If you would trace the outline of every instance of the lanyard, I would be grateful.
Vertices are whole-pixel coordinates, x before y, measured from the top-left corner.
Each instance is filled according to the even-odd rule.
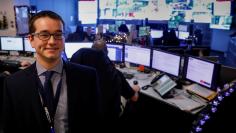
[[[38,79],[39,84],[40,82],[40,86],[38,90],[41,98],[43,100],[41,100],[45,113],[47,119],[50,126],[50,133],[55,133],[54,126],[54,118],[56,111],[59,100],[60,95],[61,91],[62,85],[63,69],[62,71],[61,78],[57,86],[56,93],[54,97],[53,98],[53,112],[49,113],[48,107],[50,106],[48,104],[47,106],[46,98],[47,100],[46,91],[44,89],[42,84],[39,78]]]

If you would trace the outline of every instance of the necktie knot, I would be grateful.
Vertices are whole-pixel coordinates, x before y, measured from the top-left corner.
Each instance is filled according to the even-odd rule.
[[[50,80],[54,72],[52,71],[46,71],[45,74],[45,81],[46,81]]]

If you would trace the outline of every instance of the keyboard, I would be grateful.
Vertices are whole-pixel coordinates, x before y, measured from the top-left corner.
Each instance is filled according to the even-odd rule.
[[[135,76],[134,75],[129,73],[123,72],[124,77],[127,79],[131,79]]]
[[[2,64],[5,66],[18,67],[22,66],[21,65],[20,61],[14,60],[2,60]]]

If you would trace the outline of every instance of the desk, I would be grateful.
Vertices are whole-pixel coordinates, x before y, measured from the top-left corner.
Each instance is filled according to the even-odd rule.
[[[172,89],[173,94],[175,97],[167,99],[162,98],[157,92],[156,93],[152,87],[150,87],[146,90],[141,89],[140,92],[141,93],[147,96],[160,101],[171,106],[189,113],[196,114],[200,111],[207,105],[207,101],[197,97],[192,97],[192,95],[188,94],[185,89],[180,88],[178,89],[176,88]],[[138,72],[138,71],[134,69],[122,68],[124,69],[119,69],[120,71],[130,73],[134,75],[134,78],[128,80],[129,84],[132,85],[134,80],[137,80],[139,84],[140,87],[142,87],[150,84],[150,82],[155,76],[159,74],[160,73],[155,73],[153,72],[149,74],[146,74],[142,72]],[[199,102],[199,106],[203,105],[201,107],[190,111],[188,108],[191,108],[189,104],[188,107],[184,107],[186,103],[194,104],[195,102],[195,101]],[[195,104],[197,107],[198,105]],[[185,88],[187,87],[182,87]],[[179,99],[181,98],[182,100]]]
[[[140,96],[138,102],[130,104],[132,105],[128,108],[124,114],[122,123],[125,123],[121,126],[125,126],[128,125],[127,128],[130,128],[130,123],[134,124],[137,128],[137,132],[138,131],[142,129],[146,131],[144,132],[150,132],[154,130],[176,133],[187,133],[189,132],[192,125],[192,123],[197,116],[197,114],[202,108],[191,112],[182,110],[177,106],[166,99],[164,99],[151,88],[150,88],[146,90],[140,90]],[[157,75],[154,73],[147,74],[139,72],[133,69],[123,68],[125,69],[119,69],[120,71],[134,74],[134,78],[133,78],[127,81],[132,85],[134,80],[138,81],[140,87],[150,84],[150,81]],[[175,89],[177,93],[185,90]],[[135,130],[132,126],[131,130]],[[165,127],[171,127],[169,128],[165,129],[167,128]]]
[[[12,56],[0,55],[0,61],[3,60],[10,60],[22,62],[22,61],[26,61],[32,64],[34,63],[36,59],[32,57],[18,56]],[[9,71],[11,73],[16,73],[14,72],[18,71],[20,70],[25,68],[23,67],[19,67],[19,66],[18,64],[14,65],[15,64],[11,65],[6,65],[3,63],[1,64],[0,62],[0,72],[5,71]]]

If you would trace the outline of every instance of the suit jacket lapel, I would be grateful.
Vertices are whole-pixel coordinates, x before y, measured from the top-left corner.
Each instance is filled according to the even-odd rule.
[[[34,86],[31,86],[33,94],[32,92],[32,96],[35,99],[32,99],[32,106],[33,112],[36,112],[33,114],[37,121],[37,124],[41,127],[39,128],[43,129],[42,120],[42,118],[46,119],[44,112],[40,97],[38,90],[40,86],[39,82],[39,78],[37,73],[36,64],[35,62],[34,64],[33,64],[29,67],[25,69],[24,69],[26,73],[27,76],[29,76],[30,81],[26,81],[29,82],[34,82]]]

